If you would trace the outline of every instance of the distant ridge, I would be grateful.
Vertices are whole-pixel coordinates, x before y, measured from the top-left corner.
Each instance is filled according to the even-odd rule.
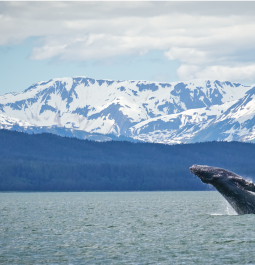
[[[11,93],[0,96],[0,128],[5,129],[23,131],[30,133],[50,132],[64,136],[73,136],[85,139],[97,135],[98,141],[117,140],[124,136],[126,140],[136,140],[169,144],[182,143],[190,143],[208,141],[244,141],[253,142],[255,138],[255,86],[246,86],[239,83],[224,82],[216,80],[194,80],[186,82],[175,82],[171,83],[140,81],[121,81],[94,79],[87,77],[58,78],[43,82],[37,82],[21,93]]]
[[[194,164],[210,165],[225,168],[235,172],[245,178],[251,178],[255,176],[254,158],[255,154],[255,144],[236,142],[209,142],[192,144],[170,145],[147,143],[133,143],[125,141],[98,142],[58,136],[48,133],[29,135],[24,133],[6,130],[0,130],[0,191],[116,191],[161,190],[205,190],[210,188],[189,172],[189,167]]]

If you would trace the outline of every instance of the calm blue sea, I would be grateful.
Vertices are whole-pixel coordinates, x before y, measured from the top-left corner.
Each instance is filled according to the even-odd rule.
[[[105,192],[49,193],[0,193],[0,264],[6,264],[204,264],[255,264],[255,215],[237,216],[218,192],[209,191],[207,192]]]

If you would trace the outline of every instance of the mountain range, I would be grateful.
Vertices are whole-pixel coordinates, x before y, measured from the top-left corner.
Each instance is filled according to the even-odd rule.
[[[83,139],[88,139],[100,141],[120,140],[154,142],[167,144],[190,143],[208,141],[232,141],[255,142],[255,85],[249,86],[226,81],[210,80],[194,80],[186,82],[174,82],[170,83],[139,81],[128,81],[98,80],[86,77],[74,77],[72,78],[58,78],[43,82],[35,83],[24,91],[19,93],[10,93],[0,96],[0,128],[31,133],[49,132],[63,136],[71,136]]]

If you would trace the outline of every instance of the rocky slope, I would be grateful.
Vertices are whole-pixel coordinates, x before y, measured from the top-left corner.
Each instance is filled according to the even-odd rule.
[[[11,93],[0,96],[0,128],[38,133],[44,131],[48,131],[61,135],[74,136],[80,138],[87,138],[97,134],[97,140],[107,140],[122,137],[129,137],[119,139],[134,139],[152,142],[161,142],[167,144],[216,140],[254,141],[255,137],[254,127],[255,123],[255,106],[254,102],[255,86],[245,86],[237,83],[225,82],[214,80],[195,80],[187,82],[163,83],[158,83],[143,81],[127,81],[97,80],[85,77],[77,77],[73,78],[61,78],[37,83],[20,93]]]

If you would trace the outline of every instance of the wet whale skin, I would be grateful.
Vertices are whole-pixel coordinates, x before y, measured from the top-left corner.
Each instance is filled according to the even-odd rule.
[[[192,173],[200,178],[203,183],[210,184],[214,186],[218,190],[234,209],[239,215],[248,214],[255,214],[255,187],[254,183],[247,181],[240,176],[232,172],[222,168],[208,166],[202,165],[194,165],[189,169]]]

